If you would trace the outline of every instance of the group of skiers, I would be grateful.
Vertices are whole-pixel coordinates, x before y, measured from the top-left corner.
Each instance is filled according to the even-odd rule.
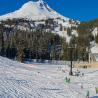
[[[78,76],[76,77],[80,76],[84,76],[84,73],[81,73],[77,68],[77,71],[75,71],[75,76]]]
[[[71,81],[69,77],[66,76],[64,80],[66,84],[67,83],[71,83],[69,82]],[[88,89],[86,93],[86,98],[91,98],[90,95],[90,91]],[[96,94],[98,94],[98,87],[95,87]],[[83,89],[83,85],[82,82],[80,86],[81,88],[82,89]]]
[[[79,73],[81,72],[77,69],[76,73],[75,71],[75,76],[78,76],[76,77],[80,76],[84,76],[84,73]],[[64,79],[64,83],[70,83],[71,81],[70,77],[66,76]],[[90,95],[90,91],[88,89],[86,93],[86,98],[91,98]],[[97,95],[98,93],[98,87],[95,87],[95,91]],[[83,86],[82,82],[80,86],[81,88],[82,90],[83,88]],[[60,70],[63,68],[59,67],[57,68]],[[65,71],[65,70],[64,69],[64,71]]]

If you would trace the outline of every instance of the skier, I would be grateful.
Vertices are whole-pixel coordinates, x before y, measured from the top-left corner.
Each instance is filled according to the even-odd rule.
[[[96,87],[95,86],[96,94],[98,94],[98,88]]]
[[[89,98],[89,91],[87,91],[86,98]]]
[[[80,73],[81,72],[77,69],[76,73],[75,73],[77,77],[78,77]]]
[[[69,82],[68,81],[67,75],[64,80],[65,83]]]
[[[68,78],[66,76],[65,79],[66,83],[68,80]]]
[[[64,81],[66,82],[64,83],[70,83],[70,78],[66,77],[65,77]]]
[[[68,81],[69,84],[70,82],[70,78],[66,81]]]
[[[83,85],[84,84],[80,83],[80,88],[83,89]]]
[[[82,73],[82,76],[84,76],[84,73]]]

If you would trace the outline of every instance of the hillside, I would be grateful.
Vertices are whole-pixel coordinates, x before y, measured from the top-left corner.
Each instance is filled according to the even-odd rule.
[[[26,26],[26,29],[25,28],[25,26],[20,24],[18,27],[19,27],[18,29],[28,30],[29,30],[28,27],[29,27],[31,31],[31,29],[36,28],[34,29],[44,26],[43,30],[44,29],[46,31],[52,31],[50,32],[55,33],[61,35],[59,36],[66,37],[67,40],[70,37],[67,34],[67,28],[76,27],[77,27],[77,25],[81,22],[77,21],[76,21],[72,19],[70,19],[61,15],[49,7],[48,4],[47,4],[42,0],[41,0],[34,2],[35,1],[30,1],[24,4],[19,10],[9,13],[5,15],[0,16],[0,20],[2,21],[6,21],[8,19],[13,20],[17,19],[15,20],[19,19],[19,20],[21,19],[25,21],[25,20],[29,21],[29,25],[30,26]]]
[[[72,19],[67,18],[61,15],[49,7],[44,1],[40,0],[35,2],[34,1],[30,1],[26,3],[18,10],[7,14],[2,16],[0,16],[0,55],[5,56],[12,59],[16,58],[17,59],[21,61],[25,58],[29,59],[43,59],[41,60],[48,59],[60,59],[65,60],[63,59],[70,60],[70,52],[68,48],[70,46],[75,47],[75,45],[77,46],[75,50],[74,48],[73,55],[73,60],[81,59],[81,60],[85,59],[86,61],[88,58],[88,52],[86,51],[89,46],[90,48],[90,42],[92,41],[96,41],[94,42],[98,43],[98,21],[97,19],[89,22],[82,22],[76,21]]]

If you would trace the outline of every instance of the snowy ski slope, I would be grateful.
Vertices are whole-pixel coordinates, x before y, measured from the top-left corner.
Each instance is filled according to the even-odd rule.
[[[37,65],[39,64],[25,64],[19,63],[15,61],[12,61],[8,59],[1,57],[0,58],[0,98],[86,98],[86,93],[89,89],[90,93],[90,97],[93,98],[98,98],[98,97],[98,96],[95,91],[95,87],[97,87],[98,85],[98,70],[92,69],[85,70],[87,69],[82,69],[79,71],[84,72],[85,75],[81,77],[72,76],[68,76],[69,70],[69,69],[67,66],[63,65],[52,65],[46,64],[48,65],[43,64]],[[70,83],[65,83],[64,80],[66,76],[69,77],[70,77],[71,81]],[[81,88],[81,85],[83,85],[83,88]],[[97,96],[97,97],[93,97],[96,96]],[[64,72],[65,70],[65,74]],[[74,70],[75,72],[75,69]]]

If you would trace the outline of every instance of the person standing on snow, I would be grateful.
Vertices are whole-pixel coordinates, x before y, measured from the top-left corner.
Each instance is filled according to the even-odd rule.
[[[87,93],[86,98],[90,98],[89,95],[89,91],[87,91]]]

